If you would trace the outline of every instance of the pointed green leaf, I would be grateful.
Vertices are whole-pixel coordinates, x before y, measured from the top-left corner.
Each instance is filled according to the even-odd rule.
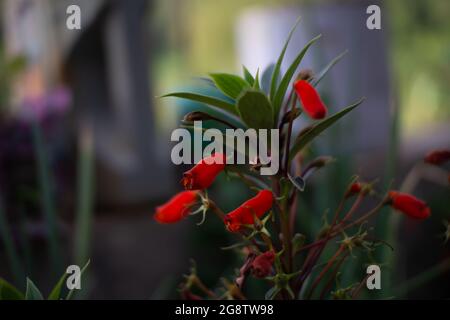
[[[16,288],[4,279],[0,278],[0,300],[22,300],[25,298],[23,294]]]
[[[262,73],[261,78],[261,87],[264,93],[265,92],[268,96],[270,91],[271,80],[274,70],[275,66],[276,65],[272,63],[266,67]],[[275,80],[276,86],[281,81],[279,73],[277,77]]]
[[[258,129],[267,128],[265,129],[272,128],[273,120],[272,108],[268,99],[265,94],[259,91],[252,89],[248,89],[239,96],[237,103],[237,108],[242,119],[250,128]]]
[[[252,87],[255,81],[254,77],[252,75],[249,71],[244,65],[243,68],[243,72],[245,80],[246,80]]]
[[[290,160],[310,142],[317,136],[337,121],[345,115],[354,109],[358,106],[363,102],[365,98],[362,99],[339,112],[321,121],[313,126],[303,134],[297,138],[290,152],[289,156]]]
[[[326,66],[315,76],[311,82],[311,85],[315,86],[319,85],[318,84],[333,66],[343,58],[348,52],[348,50],[346,50],[343,52],[335,58]]]
[[[177,97],[187,99],[193,101],[204,103],[221,109],[231,113],[235,115],[239,115],[234,105],[226,101],[213,97],[194,93],[186,92],[174,92],[176,93],[171,93],[161,96],[164,97]]]
[[[276,64],[275,64],[271,79],[270,88],[270,97],[273,102],[273,98],[275,94],[277,86],[277,79],[280,73],[281,66],[286,50],[291,38],[301,19],[302,18],[298,17],[287,38],[283,47]]]
[[[249,87],[249,83],[240,77],[236,75],[223,73],[212,73],[210,75],[217,87],[226,95],[235,100],[239,95],[245,88]]]
[[[28,278],[27,279],[27,285],[26,289],[25,300],[44,300],[42,293],[39,290],[33,282]]]
[[[302,50],[298,55],[286,72],[283,77],[277,90],[275,96],[272,101],[274,109],[274,114],[275,118],[278,117],[278,114],[285,95],[290,82],[296,71],[305,54],[311,45],[317,40],[321,37],[321,34],[310,41]]]
[[[259,75],[259,68],[258,68],[256,73],[254,82],[253,87],[254,89],[258,90],[262,89],[260,88]]]
[[[52,290],[49,296],[48,295],[48,300],[58,300],[60,299],[62,287],[65,283],[66,277],[67,277],[67,273],[64,273],[60,278],[56,285],[55,286]]]

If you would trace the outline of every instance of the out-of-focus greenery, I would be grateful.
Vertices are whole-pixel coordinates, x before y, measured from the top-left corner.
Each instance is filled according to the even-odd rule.
[[[450,93],[448,89],[450,78],[450,2],[446,0],[435,0],[431,1],[417,0],[398,0],[396,1],[388,1],[386,7],[389,18],[390,30],[389,35],[392,54],[391,65],[395,82],[395,87],[401,108],[402,125],[407,132],[440,120],[450,121],[450,109],[448,104],[450,100]]]
[[[383,30],[390,41],[389,50],[391,54],[390,65],[394,82],[394,95],[400,105],[402,130],[411,131],[421,126],[426,126],[434,122],[450,119],[450,109],[448,105],[450,94],[448,87],[450,80],[450,2],[446,0],[398,0],[394,1],[381,1]],[[236,60],[234,41],[236,17],[241,11],[250,7],[273,7],[297,5],[321,5],[335,1],[330,0],[317,2],[284,0],[229,0],[225,1],[205,0],[164,0],[155,3],[151,21],[154,36],[160,45],[156,48],[153,73],[157,93],[166,92],[175,86],[188,80],[190,74],[204,74],[212,70],[232,72],[237,71],[239,65]],[[338,3],[356,2],[351,0],[342,1]]]

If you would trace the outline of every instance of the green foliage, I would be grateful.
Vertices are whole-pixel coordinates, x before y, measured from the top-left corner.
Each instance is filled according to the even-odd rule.
[[[335,58],[319,72],[315,75],[313,81],[312,79],[311,83],[313,86],[317,86],[319,83],[333,66],[339,62],[347,53],[348,51],[346,50]]]
[[[241,118],[250,128],[261,129],[265,128],[266,129],[272,128],[273,124],[272,108],[268,99],[265,94],[259,91],[252,89],[248,89],[241,94],[237,100],[237,107],[239,114]]]
[[[61,291],[67,277],[67,273],[64,273],[59,280],[52,290],[47,299],[50,300],[59,300],[61,296]]]
[[[27,285],[26,289],[25,300],[44,300],[42,293],[39,290],[33,282],[28,277],[27,280]]]
[[[270,86],[270,96],[273,100],[278,84],[278,78],[280,73],[281,65],[283,61],[286,50],[292,36],[300,21],[300,17],[299,17],[290,32],[281,52],[272,72]]]
[[[301,51],[294,60],[283,77],[276,91],[275,95],[272,100],[274,111],[274,116],[277,117],[280,110],[288,87],[299,65],[310,46],[322,36],[320,35],[311,40]]]
[[[244,77],[248,84],[250,84],[252,87],[255,81],[255,79],[251,74],[248,69],[244,66],[243,67],[243,71]]]
[[[26,290],[25,295],[21,292],[15,287],[4,279],[0,278],[0,301],[3,300],[44,300],[43,295],[31,279],[26,278]],[[50,300],[58,300],[62,298],[62,293],[65,282],[67,277],[67,273],[64,273],[60,278],[56,284],[51,291],[47,299]],[[90,263],[89,259],[81,270],[80,277],[84,274],[86,270]],[[71,289],[68,293],[65,299],[69,300],[73,297],[75,289]]]
[[[249,87],[249,83],[247,81],[236,75],[229,74],[223,73],[211,73],[210,75],[218,89],[219,89],[226,95],[235,100],[239,95],[245,88]]]
[[[341,118],[347,114],[361,104],[364,100],[364,97],[357,102],[351,105],[337,113],[319,122],[307,130],[297,138],[290,152],[290,159],[291,159],[316,137],[332,125]]]
[[[4,279],[0,278],[0,300],[23,300],[25,297],[20,291]]]
[[[164,97],[177,97],[187,99],[193,101],[204,103],[218,108],[233,114],[237,115],[237,111],[234,105],[230,103],[220,99],[213,97],[194,93],[184,92],[174,92],[176,93],[172,93],[161,96]]]

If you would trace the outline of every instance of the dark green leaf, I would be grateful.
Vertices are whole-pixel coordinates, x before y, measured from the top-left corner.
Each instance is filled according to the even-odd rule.
[[[65,283],[66,277],[67,277],[67,273],[64,273],[59,280],[55,286],[52,290],[49,296],[48,295],[48,300],[59,300],[61,296],[61,293],[62,287]]]
[[[0,300],[22,300],[25,298],[23,294],[16,288],[4,279],[0,278]]]
[[[27,279],[27,285],[26,289],[25,300],[44,300],[44,299],[41,293],[34,283],[28,278]]]
[[[277,86],[277,79],[280,73],[281,66],[286,50],[291,38],[301,19],[302,18],[298,17],[287,38],[284,45],[282,50],[274,67],[274,69],[271,77],[270,88],[270,97],[273,102],[273,98],[275,94]]]
[[[257,129],[266,128],[272,128],[273,121],[273,117],[272,110],[270,103],[265,94],[259,91],[252,89],[248,89],[242,93],[239,97],[237,101],[237,108],[243,121],[251,128]]]
[[[261,87],[264,92],[269,96],[271,81],[272,76],[275,66],[274,64],[270,64],[270,65],[266,67],[266,69],[262,72],[261,79]],[[281,80],[279,74],[276,79],[276,82],[277,86],[280,81]]]
[[[306,45],[295,59],[284,75],[276,92],[275,96],[272,101],[274,109],[274,114],[275,118],[277,117],[283,101],[285,95],[290,82],[296,71],[305,54],[311,45],[322,36],[320,35],[313,39]]]
[[[314,77],[312,81],[311,80],[311,85],[315,86],[319,85],[318,84],[333,66],[347,54],[348,50],[346,50],[335,58],[326,66],[316,75]]]
[[[236,115],[238,115],[238,113],[234,105],[230,103],[220,99],[213,97],[194,93],[184,92],[174,92],[176,93],[171,93],[161,96],[164,97],[177,97],[186,99],[207,104],[221,109]]]
[[[339,112],[321,121],[313,126],[296,139],[292,148],[289,155],[290,160],[310,142],[317,136],[337,121],[345,115],[354,109],[363,102],[365,98],[362,99]]]
[[[254,77],[251,74],[248,69],[244,66],[243,67],[243,72],[245,80],[246,80],[252,87],[255,81]]]
[[[253,86],[254,89],[258,90],[262,89],[260,88],[259,75],[259,68],[258,68],[255,76],[255,80]]]
[[[226,95],[232,98],[232,99],[236,99],[239,95],[245,88],[249,87],[249,83],[240,77],[236,75],[223,73],[212,73],[210,75],[217,87]]]

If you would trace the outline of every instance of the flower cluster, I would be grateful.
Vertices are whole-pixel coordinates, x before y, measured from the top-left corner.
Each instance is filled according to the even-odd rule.
[[[290,299],[320,297],[358,297],[359,291],[342,289],[335,283],[341,266],[357,250],[362,250],[369,256],[383,241],[372,240],[366,222],[388,206],[410,218],[425,220],[431,215],[431,210],[425,202],[410,194],[395,190],[379,191],[374,182],[365,182],[359,179],[353,179],[341,196],[330,223],[326,213],[323,226],[316,236],[309,238],[301,233],[297,219],[300,215],[299,199],[305,195],[304,188],[312,188],[309,181],[316,171],[333,163],[333,158],[326,156],[308,159],[307,148],[314,139],[332,125],[361,104],[361,100],[335,113],[330,115],[316,87],[320,80],[342,56],[338,57],[316,75],[311,70],[302,70],[294,81],[293,76],[306,51],[319,37],[308,42],[283,76],[280,69],[288,40],[274,68],[269,82],[262,86],[259,74],[253,75],[244,67],[244,77],[227,74],[211,74],[212,84],[227,97],[227,101],[190,92],[177,92],[168,95],[204,103],[223,110],[224,116],[223,124],[231,126],[230,119],[237,120],[243,127],[250,128],[279,130],[282,143],[277,147],[278,154],[270,154],[280,159],[280,171],[271,176],[258,175],[258,159],[247,165],[242,165],[240,169],[227,165],[227,155],[218,152],[204,158],[183,174],[181,185],[186,189],[156,209],[155,218],[159,223],[174,223],[202,211],[204,219],[207,212],[212,211],[220,218],[231,238],[236,238],[240,241],[227,247],[237,251],[243,262],[232,280],[223,277],[223,286],[214,290],[207,288],[192,271],[179,291],[185,299],[200,298],[189,291],[195,287],[206,294],[207,298],[245,299],[245,279],[250,275],[257,279],[263,279],[270,285],[265,297],[269,299]],[[219,174],[223,171],[246,184],[256,194],[230,212],[225,214],[216,202],[209,198],[207,189],[211,187]],[[439,151],[426,156],[425,162],[439,166],[450,158],[448,151]],[[187,115],[185,119],[209,121],[221,120],[205,112],[195,111]],[[311,124],[296,134],[293,129],[295,120],[303,113],[307,115]],[[365,211],[370,205],[362,205],[369,197],[378,203],[369,210]],[[331,252],[336,250],[323,262],[324,252]],[[318,213],[309,212],[302,215],[313,215]]]

